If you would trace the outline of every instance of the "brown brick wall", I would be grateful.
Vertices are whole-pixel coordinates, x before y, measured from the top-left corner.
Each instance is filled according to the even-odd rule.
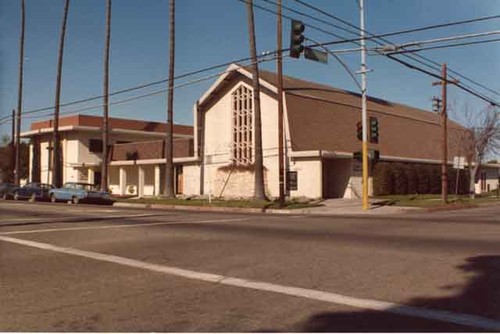
[[[164,158],[164,140],[140,142],[122,144],[116,144],[112,146],[112,150],[111,161],[135,160],[156,159]],[[193,139],[180,139],[178,140],[174,140],[174,144],[173,157],[175,158],[188,157],[193,156],[194,152],[193,147]]]

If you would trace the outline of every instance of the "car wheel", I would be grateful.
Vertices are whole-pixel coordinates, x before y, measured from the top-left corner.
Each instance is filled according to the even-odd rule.
[[[79,204],[80,199],[78,197],[74,196],[73,195],[72,200],[73,204]]]
[[[35,202],[36,200],[36,195],[34,192],[30,197],[29,201],[31,202]]]
[[[50,200],[52,203],[56,203],[56,198],[55,194],[51,194],[50,196]]]
[[[16,201],[19,200],[19,194],[16,192],[15,192],[13,197],[15,201],[16,199]]]

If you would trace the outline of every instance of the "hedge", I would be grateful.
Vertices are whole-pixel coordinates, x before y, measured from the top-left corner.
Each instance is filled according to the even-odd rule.
[[[375,164],[373,171],[373,192],[375,196],[380,195],[394,195],[417,194],[437,194],[441,193],[441,165],[389,162],[382,161]],[[458,194],[467,194],[469,178],[468,174],[465,170],[461,170],[459,175],[458,190]],[[450,194],[455,194],[457,170],[450,167],[448,169],[448,190]]]

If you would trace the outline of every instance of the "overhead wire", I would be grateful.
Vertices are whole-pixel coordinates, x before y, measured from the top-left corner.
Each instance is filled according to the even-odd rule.
[[[236,68],[231,70],[226,70],[200,78],[195,79],[190,81],[178,84],[174,88],[176,89],[188,86],[217,77],[223,74],[233,72],[238,70]],[[120,100],[107,103],[109,105],[116,105],[147,97],[167,92],[166,88],[159,90]],[[105,104],[98,104],[100,105],[89,106],[77,109],[65,111],[60,113],[66,115],[79,113],[79,112],[102,108]],[[22,118],[40,118],[50,116],[54,114],[53,112],[49,114],[25,116]],[[263,63],[277,59],[275,55],[270,58],[266,58],[258,60],[257,63]],[[10,122],[10,117],[6,118],[7,119],[0,120],[0,125],[6,124]],[[253,65],[253,61],[250,64],[240,66],[243,68]],[[288,56],[284,55],[281,57],[287,58]],[[265,55],[265,57],[269,57],[269,55]]]
[[[410,33],[439,28],[482,21],[500,18],[500,15],[494,15],[483,17],[446,23],[417,28],[402,30],[398,32],[376,35],[366,30],[363,31],[371,36],[365,39],[372,40],[380,45],[382,44],[373,38],[379,39],[389,44],[395,44],[384,38],[386,37],[406,33]],[[441,65],[433,60],[418,54],[401,54],[410,59],[435,70],[438,70]],[[353,24],[321,9],[306,3],[301,0],[292,0],[306,7],[314,10],[322,14],[347,25],[360,31],[360,28]],[[496,94],[499,93],[483,85],[479,85],[476,81],[462,74],[459,75],[459,76],[466,80],[475,84],[480,87]],[[485,99],[490,99],[468,86],[464,84],[457,87],[467,87],[469,92],[471,91],[475,91],[475,96],[481,95]],[[431,65],[427,64],[420,60],[422,59],[438,67],[436,68]],[[455,70],[449,69],[450,72],[458,75]],[[450,79],[457,79],[450,75]],[[390,58],[394,60],[394,57]],[[419,60],[415,59],[417,57]]]

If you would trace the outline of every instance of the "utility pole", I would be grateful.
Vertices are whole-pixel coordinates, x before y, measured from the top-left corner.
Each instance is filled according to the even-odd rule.
[[[25,0],[21,0],[21,27],[20,42],[19,65],[18,100],[17,109],[16,132],[15,148],[14,179],[14,183],[19,186],[20,182],[20,139],[21,121],[22,105],[23,83],[23,75],[24,53],[25,26]]]
[[[262,140],[261,108],[260,107],[260,90],[259,73],[256,53],[255,28],[253,10],[253,0],[247,0],[247,19],[249,35],[250,53],[252,60],[252,70],[253,92],[253,102],[255,122],[255,175],[254,198],[258,200],[266,200],[264,188],[263,161]]]
[[[282,0],[278,0],[277,5],[277,10],[278,14],[277,19],[277,88],[278,110],[278,157],[279,179],[279,207],[283,207],[285,199],[284,178],[284,160],[283,147],[284,143],[283,136],[283,88],[282,65]]]
[[[62,187],[62,165],[60,141],[59,130],[59,119],[60,103],[61,81],[62,72],[63,54],[67,19],[69,6],[69,0],[65,0],[63,16],[61,27],[57,68],[57,70],[55,100],[55,106],[53,130],[53,174],[52,183],[57,187]]]
[[[104,101],[103,105],[102,142],[103,142],[102,149],[101,174],[100,187],[101,191],[108,191],[108,157],[109,125],[108,121],[109,103],[109,58],[110,36],[111,14],[111,4],[112,0],[106,0],[106,35],[105,39],[104,62],[104,77],[103,90],[104,92],[103,97]]]
[[[359,0],[360,17],[360,21],[361,65],[361,71],[360,71],[362,80],[361,84],[362,102],[362,206],[363,210],[369,210],[368,191],[368,143],[367,110],[366,93],[367,89],[366,76],[367,71],[366,66],[366,50],[364,12],[364,0]]]
[[[174,91],[173,87],[174,81],[175,47],[175,0],[170,0],[169,7],[169,73],[168,90],[167,113],[167,127],[166,131],[165,154],[166,161],[165,170],[165,196],[169,198],[175,197],[174,188],[173,151],[173,95]]]
[[[442,107],[440,115],[441,124],[442,132],[442,152],[441,175],[442,186],[441,197],[443,202],[447,203],[448,197],[448,179],[447,166],[448,146],[447,123],[448,119],[447,114],[447,85],[459,82],[456,80],[447,80],[447,66],[445,62],[442,66],[442,80],[438,82],[434,82],[432,86],[441,85],[442,89]]]

